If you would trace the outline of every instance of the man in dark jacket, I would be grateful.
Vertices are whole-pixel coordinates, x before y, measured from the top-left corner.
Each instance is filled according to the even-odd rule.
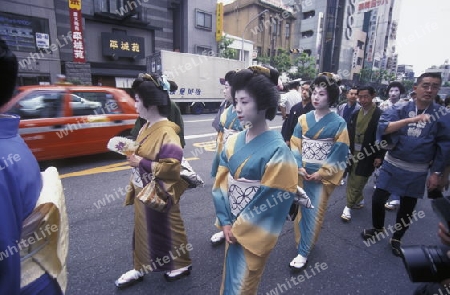
[[[372,100],[375,96],[375,91],[373,87],[368,86],[358,88],[357,93],[361,107],[360,110],[352,114],[349,121],[348,128],[350,143],[350,150],[352,155],[350,158],[348,168],[348,178],[346,194],[347,201],[347,205],[344,209],[341,218],[345,221],[351,221],[351,208],[361,208],[363,199],[363,189],[374,170],[374,168],[380,166],[384,153],[382,148],[376,144],[376,132],[380,116],[382,112]]]
[[[302,101],[294,105],[290,110],[289,115],[283,124],[281,133],[285,141],[288,146],[290,145],[290,139],[293,133],[294,129],[298,122],[299,115],[305,114],[314,109],[314,107],[311,102],[310,93],[310,82],[304,82],[301,87],[301,93]]]

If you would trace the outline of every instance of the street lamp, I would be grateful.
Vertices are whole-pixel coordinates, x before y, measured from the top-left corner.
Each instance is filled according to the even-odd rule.
[[[266,9],[264,10],[258,14],[247,23],[244,29],[242,36],[242,41],[241,56],[240,60],[243,61],[245,61],[244,48],[244,36],[247,29],[251,22],[252,22],[256,19],[261,15],[269,11],[270,10]]]

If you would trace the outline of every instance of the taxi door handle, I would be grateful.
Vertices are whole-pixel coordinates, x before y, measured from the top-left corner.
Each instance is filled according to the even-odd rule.
[[[51,127],[55,129],[60,128],[62,128],[66,125],[54,125]]]
[[[115,120],[114,123],[122,123],[124,121],[122,120]]]

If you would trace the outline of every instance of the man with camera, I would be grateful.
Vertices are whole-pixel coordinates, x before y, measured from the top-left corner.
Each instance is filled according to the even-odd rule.
[[[445,169],[447,156],[450,149],[450,115],[445,108],[434,103],[434,98],[439,91],[442,80],[440,73],[424,73],[418,78],[417,83],[414,87],[417,97],[415,101],[398,104],[389,109],[381,115],[378,127],[379,131],[390,144],[391,148],[386,154],[380,172],[372,199],[372,222],[373,228],[365,229],[361,234],[364,240],[375,239],[381,235],[387,233],[384,227],[385,215],[384,205],[391,194],[400,195],[400,205],[397,213],[395,230],[390,241],[393,254],[399,257],[403,257],[401,249],[401,239],[408,229],[418,199],[423,198],[425,186],[430,193],[441,187],[442,183],[442,175]]]

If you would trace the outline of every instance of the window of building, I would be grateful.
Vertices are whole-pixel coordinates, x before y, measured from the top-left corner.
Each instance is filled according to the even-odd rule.
[[[196,54],[205,55],[210,55],[211,51],[212,53],[212,48],[207,46],[196,45],[195,48],[195,52]]]
[[[313,36],[314,34],[315,33],[311,30],[306,31],[302,32],[302,38],[309,38]]]
[[[357,64],[358,66],[362,66],[363,59],[360,57],[358,57],[357,60]]]
[[[212,14],[196,9],[196,27],[199,28],[203,29],[212,30]]]
[[[49,21],[42,18],[32,17],[0,12],[0,38],[4,40],[12,50],[30,53],[31,52],[36,52],[40,49],[52,50],[50,46],[51,43],[49,29]],[[28,63],[23,64],[30,66],[30,62],[28,58]]]
[[[364,43],[365,42],[360,41],[359,39],[357,42],[357,46],[359,49],[363,49]]]
[[[277,19],[271,18],[272,28],[272,35],[277,36],[275,35],[279,35],[278,31],[278,27],[279,21]]]
[[[136,1],[124,0],[95,0],[95,12],[101,12],[105,13],[114,14],[121,17],[130,16],[137,19],[140,19],[141,6]]]
[[[304,12],[303,15],[303,19],[307,19],[311,18],[315,16],[315,12],[313,9],[312,11]]]
[[[290,23],[286,22],[285,27],[285,36],[286,38],[290,38]]]

